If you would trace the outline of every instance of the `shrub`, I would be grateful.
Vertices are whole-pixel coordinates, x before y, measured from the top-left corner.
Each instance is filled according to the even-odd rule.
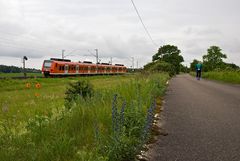
[[[92,97],[94,92],[93,89],[92,85],[88,82],[84,80],[80,80],[82,81],[78,81],[74,83],[70,83],[68,88],[65,93],[65,102],[68,103],[74,101],[80,97],[82,97],[84,99],[90,98]]]
[[[176,74],[176,72],[175,68],[172,64],[162,61],[158,61],[150,63],[145,66],[144,67],[145,70],[147,70],[155,72],[168,72],[170,76],[172,76]]]

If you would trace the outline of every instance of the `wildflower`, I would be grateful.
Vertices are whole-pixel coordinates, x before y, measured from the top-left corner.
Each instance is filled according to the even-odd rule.
[[[26,83],[26,85],[25,85],[27,89],[31,88],[31,84],[30,83]]]
[[[40,83],[36,83],[35,86],[37,89],[41,88],[41,84]]]
[[[114,97],[112,104],[112,124],[113,128],[112,126],[114,132],[118,131],[117,130],[118,123],[117,119],[118,121],[117,117],[118,118],[117,103],[117,94],[115,94]]]

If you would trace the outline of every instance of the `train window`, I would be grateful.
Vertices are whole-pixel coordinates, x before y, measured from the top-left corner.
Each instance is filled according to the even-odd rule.
[[[52,63],[53,62],[49,61],[45,60],[44,63],[44,68],[50,68]]]

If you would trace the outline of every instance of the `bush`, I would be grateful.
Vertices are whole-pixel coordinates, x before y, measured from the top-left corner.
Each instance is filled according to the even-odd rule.
[[[70,83],[68,88],[65,93],[66,97],[65,96],[65,101],[66,103],[70,103],[70,102],[74,101],[80,97],[81,97],[86,100],[87,98],[91,98],[92,97],[94,92],[93,89],[92,85],[88,82],[84,80],[80,80],[82,81],[78,81],[74,83]]]
[[[145,70],[147,70],[155,72],[168,72],[170,76],[172,76],[176,74],[176,72],[175,68],[172,64],[162,61],[155,61],[157,62],[152,62],[148,64],[145,66],[144,67]]]

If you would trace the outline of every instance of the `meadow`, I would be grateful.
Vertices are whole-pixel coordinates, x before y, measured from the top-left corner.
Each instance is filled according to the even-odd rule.
[[[157,74],[110,76],[105,76],[44,79],[40,78],[23,80],[15,80],[9,79],[1,80],[0,87],[0,103],[1,107],[0,120],[0,160],[10,161],[14,160],[19,161],[31,160],[38,161],[44,160],[45,161],[99,161],[120,161],[133,160],[143,144],[147,141],[156,108],[156,104],[163,95],[166,88],[166,82],[169,78],[168,74]],[[66,102],[65,97],[65,92],[70,88],[68,83],[74,83],[80,81],[84,81],[93,87],[93,96],[85,98],[78,96],[72,101]]]

